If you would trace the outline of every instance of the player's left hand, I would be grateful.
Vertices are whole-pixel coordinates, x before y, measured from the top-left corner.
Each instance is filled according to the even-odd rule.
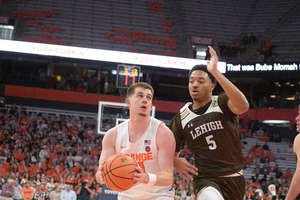
[[[149,181],[149,176],[146,172],[145,174],[142,169],[136,161],[137,164],[136,171],[134,174],[133,180],[137,181],[136,182],[133,186],[135,186],[142,183],[145,184],[147,184]]]
[[[199,170],[194,166],[189,163],[186,159],[181,157],[176,157],[175,155],[174,160],[174,167],[180,175],[181,177],[185,179],[189,179],[193,180],[193,178],[191,174],[198,175],[197,171]]]
[[[210,61],[212,62],[208,61],[207,62],[207,70],[211,73],[212,73],[216,70],[218,70],[217,67],[218,59],[216,51],[210,46],[208,46],[210,55],[211,55],[212,60]]]

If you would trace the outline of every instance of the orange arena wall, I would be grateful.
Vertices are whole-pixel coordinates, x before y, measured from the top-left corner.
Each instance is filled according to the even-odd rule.
[[[5,85],[5,96],[43,100],[74,103],[92,105],[98,105],[100,100],[101,101],[122,102],[122,98],[120,96],[104,95],[100,94],[82,93],[69,91],[49,89],[36,88],[20,86]],[[293,109],[251,109],[245,113],[239,116],[242,120],[246,114],[252,120],[276,120],[289,120],[293,125],[295,122],[295,118],[298,114],[298,109],[297,107]],[[163,112],[175,113],[179,112],[180,108],[184,106],[185,102],[180,102],[157,100],[153,100],[153,104],[156,108],[156,111]]]

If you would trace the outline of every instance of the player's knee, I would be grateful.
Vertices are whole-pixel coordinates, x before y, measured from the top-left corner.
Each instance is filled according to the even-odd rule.
[[[208,186],[198,193],[197,200],[224,200],[224,199],[221,194],[216,188],[209,186]]]

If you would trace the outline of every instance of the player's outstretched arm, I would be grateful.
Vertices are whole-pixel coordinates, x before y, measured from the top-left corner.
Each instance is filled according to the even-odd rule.
[[[134,180],[136,180],[137,181],[135,185],[142,183],[152,185],[160,186],[171,185],[173,182],[173,162],[175,147],[175,140],[173,134],[169,128],[163,123],[159,126],[157,133],[156,140],[156,144],[158,152],[158,161],[161,172],[155,174],[143,173],[140,167],[137,167],[138,173],[135,174],[135,176]]]
[[[175,152],[174,161],[174,167],[180,175],[182,177],[185,179],[189,179],[193,180],[193,178],[191,174],[198,175],[197,171],[199,170],[193,165],[188,162],[185,158],[181,157],[179,157],[180,152]]]
[[[297,156],[297,165],[295,173],[292,179],[292,181],[287,195],[285,199],[288,200],[295,200],[298,195],[300,195],[300,186],[299,188],[300,182],[300,134],[298,134],[295,139],[294,142],[294,150]]]
[[[99,167],[96,173],[95,178],[96,176],[96,181],[100,183],[100,184],[104,184],[103,180],[102,179],[102,169],[105,162],[108,158],[115,154],[116,150],[115,149],[115,144],[117,133],[117,128],[115,127],[111,129],[105,134],[105,135],[102,142],[102,150],[101,155],[99,161]]]
[[[210,73],[215,77],[219,84],[220,84],[227,95],[229,97],[228,106],[233,113],[237,114],[241,114],[245,112],[249,109],[249,104],[246,98],[242,92],[224,76],[217,68],[218,59],[215,51],[210,45],[209,47],[209,51],[211,55],[212,60],[211,62],[207,61],[207,68]]]

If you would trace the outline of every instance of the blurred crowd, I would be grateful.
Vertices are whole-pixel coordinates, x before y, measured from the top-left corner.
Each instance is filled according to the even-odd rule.
[[[44,114],[39,114],[29,113],[20,106],[14,105],[6,111],[0,113],[0,135],[1,139],[0,146],[0,188],[2,191],[0,197],[4,197],[16,199],[24,199],[24,195],[28,193],[22,193],[23,189],[27,187],[32,188],[34,192],[33,197],[28,199],[50,199],[60,193],[67,189],[74,191],[78,199],[99,199],[94,196],[101,195],[101,186],[95,180],[95,173],[98,168],[98,162],[101,149],[101,145],[102,137],[95,132],[95,122],[79,118],[60,116],[51,117]],[[7,191],[2,192],[8,187],[16,187],[14,196],[9,195],[5,196]]]
[[[7,110],[0,112],[0,191],[1,189],[0,199],[7,198],[17,200],[21,199],[50,200],[62,200],[67,199],[78,200],[101,200],[102,186],[95,181],[95,173],[98,168],[98,162],[101,151],[102,136],[98,135],[95,130],[96,122],[79,118],[64,116],[48,116],[45,114],[39,114],[29,113],[21,106],[14,105]],[[243,138],[256,136],[266,143],[264,145],[254,144],[245,157],[247,166],[254,165],[258,165],[253,171],[253,175],[251,179],[246,179],[246,188],[245,199],[257,199],[261,200],[266,199],[283,199],[287,193],[293,175],[288,168],[286,172],[282,172],[280,167],[277,163],[271,167],[271,163],[275,163],[279,159],[284,159],[280,151],[275,153],[268,148],[268,142],[271,138],[260,128],[249,135],[245,131],[252,125],[245,120],[241,125],[241,145]],[[174,179],[173,186],[175,190],[175,200],[191,200],[195,199],[192,181],[184,179],[174,170]],[[194,164],[194,158],[187,145],[185,145],[180,155],[185,158],[192,164]],[[276,195],[273,195],[269,187],[275,185]],[[269,172],[274,172],[275,176],[269,176]],[[268,140],[261,136],[268,136]],[[292,150],[292,145],[287,149]],[[260,174],[264,178],[259,178]]]

